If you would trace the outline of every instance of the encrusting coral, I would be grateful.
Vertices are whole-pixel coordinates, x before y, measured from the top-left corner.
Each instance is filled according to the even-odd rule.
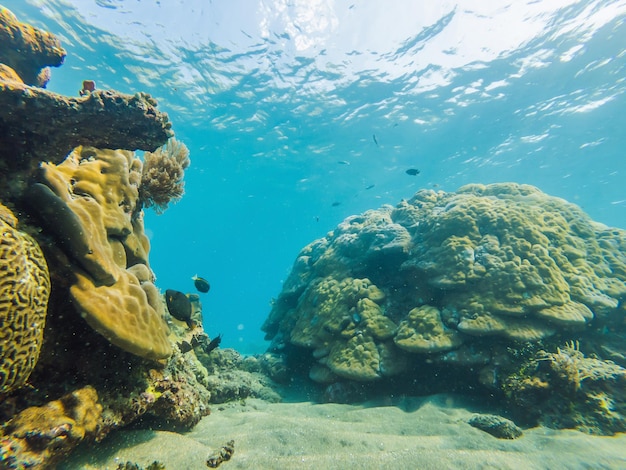
[[[26,382],[37,362],[42,344],[47,311],[47,306],[51,287],[47,264],[42,251],[36,241],[28,235],[17,230],[17,220],[11,211],[0,203],[0,395],[18,388]]]
[[[626,295],[626,232],[596,224],[574,204],[546,195],[533,186],[505,183],[488,185],[466,185],[454,193],[419,190],[409,201],[349,217],[323,239],[316,240],[302,250],[263,327],[275,350],[298,356],[304,347],[311,351],[311,376],[322,381],[333,380],[322,368],[328,368],[340,378],[359,381],[378,380],[420,368],[419,364],[455,366],[480,382],[516,360],[517,351],[534,342],[578,338],[607,328],[624,332],[624,312],[621,301]],[[384,339],[369,332],[370,325],[357,303],[367,301],[367,295],[347,297],[343,289],[360,279],[381,293],[369,302],[375,306],[376,317],[391,325]],[[295,357],[292,362],[308,363]]]
[[[610,435],[626,431],[626,370],[611,361],[586,356],[580,351],[578,343],[571,342],[562,347],[558,347],[555,352],[540,351],[523,363],[518,372],[507,375],[503,382],[506,396],[521,417],[532,424],[537,422],[554,427],[576,428],[581,431],[596,434]]]
[[[94,438],[103,408],[98,402],[98,394],[93,387],[88,386],[63,396],[58,400],[52,401],[41,407],[29,407],[19,413],[6,424],[0,432],[0,460],[3,468],[51,468],[72,450],[81,440]]]
[[[184,144],[172,137],[166,145],[153,152],[146,152],[144,156],[143,167],[139,189],[139,200],[141,205],[147,208],[154,207],[157,213],[161,213],[167,209],[169,203],[178,201],[184,195],[184,171],[190,165],[189,150]]]

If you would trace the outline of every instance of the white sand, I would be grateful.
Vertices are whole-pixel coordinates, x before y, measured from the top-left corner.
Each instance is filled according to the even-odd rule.
[[[168,470],[189,469],[206,469],[205,461],[208,455],[233,438],[235,442],[235,452],[231,460],[222,464],[220,469],[418,469],[610,469],[626,469],[626,434],[610,437],[596,437],[570,430],[558,431],[542,428],[527,429],[521,438],[514,440],[500,440],[465,423],[473,414],[470,403],[459,397],[439,395],[423,399],[406,399],[395,406],[365,406],[301,403],[270,404],[257,400],[247,400],[245,404],[234,404],[214,407],[211,415],[202,420],[194,430],[183,435],[158,431],[121,431],[95,448],[79,451],[62,469],[115,469],[118,463],[129,460],[145,466],[155,460],[161,461]]]

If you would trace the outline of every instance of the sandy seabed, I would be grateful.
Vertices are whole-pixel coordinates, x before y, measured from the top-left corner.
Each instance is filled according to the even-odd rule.
[[[235,451],[231,459],[221,465],[220,469],[427,469],[626,469],[626,434],[609,437],[594,436],[571,430],[554,430],[541,427],[524,430],[524,435],[516,440],[498,439],[469,425],[466,421],[479,409],[463,396],[437,395],[425,398],[405,398],[392,405],[373,404],[353,405],[303,403],[267,403],[253,398],[240,403],[214,406],[211,415],[203,419],[193,431],[184,434],[144,430],[121,431],[98,445],[81,449],[58,469],[116,469],[120,462],[132,461],[144,467],[157,459],[169,470],[181,469],[196,470],[206,469],[206,458],[230,440],[235,440]]]

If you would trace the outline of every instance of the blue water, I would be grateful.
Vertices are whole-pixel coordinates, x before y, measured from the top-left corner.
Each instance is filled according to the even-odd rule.
[[[192,275],[198,274],[211,281],[211,293],[202,296],[206,331],[212,336],[223,333],[223,345],[247,353],[262,352],[266,346],[260,328],[300,248],[329,231],[345,217],[410,197],[416,190],[432,186],[450,192],[465,184],[513,181],[535,185],[545,192],[575,202],[599,222],[626,229],[626,1],[458,1],[394,0],[389,2],[322,0],[215,1],[197,0],[15,0],[1,2],[21,19],[58,35],[69,54],[63,66],[53,70],[49,90],[76,96],[83,79],[94,79],[100,89],[151,93],[171,118],[177,138],[189,146],[192,164],[186,175],[186,196],[160,216],[148,211],[145,225],[152,242],[151,263],[160,288],[193,292]],[[421,170],[415,177],[404,173],[408,167]]]

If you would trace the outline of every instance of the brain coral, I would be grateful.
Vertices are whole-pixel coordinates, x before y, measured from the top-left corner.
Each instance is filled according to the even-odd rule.
[[[624,313],[620,302],[626,295],[626,232],[596,224],[579,208],[559,198],[552,197],[531,186],[506,183],[489,185],[467,185],[452,193],[423,190],[394,207],[387,206],[348,218],[327,236],[308,245],[301,252],[263,328],[275,343],[286,343],[313,349],[315,377],[327,377],[318,367],[327,367],[339,377],[367,381],[403,371],[407,363],[423,360],[465,363],[470,355],[485,365],[493,361],[494,344],[521,344],[556,337],[577,337],[607,327],[624,329]],[[355,289],[354,282],[364,282],[370,295]],[[374,332],[370,318],[383,327],[384,334]],[[366,311],[359,302],[368,302]]]
[[[50,287],[48,268],[42,252],[37,243],[29,236],[16,229],[17,220],[8,208],[0,203],[0,394],[18,388],[24,384],[30,375],[38,359],[43,337]]]
[[[154,276],[148,265],[149,242],[143,231],[142,211],[137,210],[138,187],[141,176],[141,163],[130,151],[96,149],[91,147],[78,147],[59,165],[47,163],[42,164],[44,184],[38,183],[31,188],[29,196],[30,205],[39,213],[47,228],[56,234],[64,252],[72,259],[76,280],[70,289],[70,293],[80,313],[93,328],[114,344],[134,354],[150,359],[162,359],[171,355],[171,346],[167,338],[169,330],[163,317],[163,304],[154,283]]]

